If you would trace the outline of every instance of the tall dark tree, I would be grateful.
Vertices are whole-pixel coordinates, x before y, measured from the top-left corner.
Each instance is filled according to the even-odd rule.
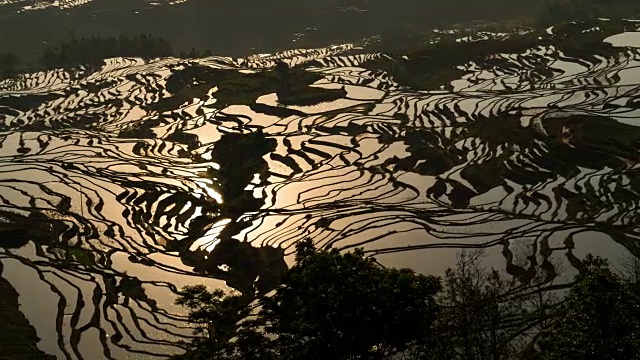
[[[271,346],[268,339],[261,330],[261,318],[251,318],[252,308],[245,297],[237,294],[226,294],[221,290],[209,291],[202,285],[185,287],[176,303],[186,307],[189,311],[189,318],[194,327],[194,336],[191,342],[185,344],[187,350],[185,354],[171,357],[176,360],[205,360],[218,359],[267,360],[271,358]]]
[[[275,293],[262,299],[253,315],[246,297],[226,296],[220,290],[212,293],[201,287],[186,288],[178,302],[190,308],[190,319],[197,325],[195,339],[187,345],[188,351],[177,359],[390,359],[398,355],[411,354],[415,359],[420,355],[417,344],[427,346],[433,339],[432,325],[436,316],[437,306],[434,296],[440,289],[439,279],[417,274],[410,270],[384,268],[359,250],[352,253],[341,253],[336,250],[316,250],[309,240],[297,246],[296,258],[297,264],[288,271]]]
[[[455,268],[447,270],[444,280],[444,289],[439,299],[442,308],[438,323],[438,331],[441,335],[438,347],[433,348],[431,358],[446,359],[476,360],[503,359],[515,357],[520,349],[514,349],[515,341],[525,323],[526,316],[525,299],[517,296],[514,292],[518,286],[518,282],[513,278],[506,278],[494,269],[488,270],[480,266],[480,252],[460,254]]]
[[[268,320],[270,331],[278,336],[277,343],[282,350],[282,359],[348,359],[352,358],[373,359],[388,359],[411,348],[416,342],[426,344],[431,342],[433,324],[437,308],[434,296],[441,288],[437,278],[417,274],[407,269],[390,269],[382,267],[360,250],[350,253],[341,254],[336,250],[316,251],[309,240],[298,245],[296,257],[297,264],[284,277],[275,295],[264,300],[264,315]]]
[[[543,359],[553,360],[558,359],[595,359],[626,360],[640,359],[640,301],[627,283],[610,270],[606,261],[589,256],[585,262],[586,267],[583,273],[577,276],[576,283],[570,290],[559,316],[552,323],[541,343]]]

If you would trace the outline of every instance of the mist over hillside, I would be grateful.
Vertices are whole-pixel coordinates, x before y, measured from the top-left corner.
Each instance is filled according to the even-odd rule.
[[[439,1],[406,0],[392,1],[353,0],[345,1],[273,0],[267,1],[245,0],[156,0],[99,0],[51,1],[20,0],[0,3],[0,45],[3,53],[13,53],[25,61],[34,61],[46,47],[55,45],[68,38],[70,31],[81,37],[98,35],[111,36],[122,34],[150,34],[167,39],[178,52],[194,48],[202,50],[208,49],[219,55],[236,56],[294,48],[325,46],[334,43],[359,40],[365,37],[383,34],[387,37],[399,37],[422,32],[435,27],[481,19],[493,21],[502,19],[527,17],[534,10],[530,2],[521,0],[476,2],[467,0]]]

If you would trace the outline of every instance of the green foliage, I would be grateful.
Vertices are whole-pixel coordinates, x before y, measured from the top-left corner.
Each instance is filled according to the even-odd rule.
[[[200,51],[194,48],[191,48],[190,51],[186,52],[187,51],[181,51],[178,55],[182,58],[188,58],[192,59],[208,57],[212,56],[215,54],[210,50],[208,49],[204,51]]]
[[[429,343],[432,336],[431,326],[435,318],[436,308],[434,296],[440,289],[439,279],[416,274],[408,269],[389,269],[381,267],[372,258],[365,258],[361,249],[351,253],[341,254],[336,250],[314,252],[310,242],[304,242],[297,247],[297,264],[284,276],[281,286],[275,295],[264,300],[265,315],[270,321],[270,330],[278,336],[277,344],[283,350],[282,359],[339,359],[358,358],[385,359],[409,349],[414,342]]]
[[[585,262],[586,270],[576,278],[577,283],[573,286],[559,315],[544,334],[544,339],[541,343],[543,359],[618,359],[623,360],[640,359],[640,299],[633,292],[629,284],[623,282],[619,276],[610,270],[606,261],[589,256]]]
[[[194,339],[186,345],[188,350],[186,354],[174,357],[171,359],[187,359],[192,360],[203,359],[269,359],[268,339],[259,331],[259,323],[255,320],[247,319],[251,312],[251,308],[244,297],[235,294],[227,295],[220,289],[210,293],[202,284],[185,288],[176,302],[176,304],[184,306],[189,310],[189,319],[194,325]]]
[[[287,273],[273,296],[263,298],[254,315],[249,316],[252,308],[245,297],[233,295],[225,297],[221,291],[209,292],[202,286],[186,288],[177,302],[190,309],[190,318],[196,325],[194,341],[188,345],[188,352],[176,359],[351,359],[391,359],[394,355],[412,350],[416,343],[429,344],[433,336],[432,327],[437,311],[434,295],[440,290],[440,284],[437,278],[415,274],[412,270],[383,268],[360,251],[342,254],[337,251],[315,250],[309,241],[298,245],[296,256],[298,263]]]
[[[541,278],[524,285],[514,278],[506,278],[494,269],[488,270],[480,266],[480,253],[462,253],[455,268],[447,271],[442,285],[439,278],[415,274],[412,270],[383,268],[360,250],[350,253],[341,253],[336,250],[317,250],[308,239],[296,247],[296,264],[283,277],[275,292],[256,301],[251,297],[225,294],[221,291],[209,292],[202,286],[186,288],[177,303],[190,309],[190,319],[195,325],[195,339],[187,345],[188,352],[173,359],[432,359],[436,360],[559,359],[640,359],[640,301],[633,285],[623,281],[611,271],[604,260],[589,256],[568,295],[561,303],[544,288],[549,279]]]
[[[479,267],[480,252],[464,253],[460,255],[456,268],[447,270],[444,280],[444,289],[438,300],[442,308],[438,323],[438,332],[441,336],[439,346],[433,349],[432,358],[443,359],[498,359],[513,358],[519,351],[513,348],[512,341],[527,324],[526,317],[525,298],[513,297],[512,291],[519,285],[515,279],[505,279],[495,269],[487,270]]]
[[[234,216],[259,209],[261,205],[261,200],[254,198],[252,192],[245,189],[252,180],[255,174],[259,174],[261,180],[267,177],[268,165],[262,157],[275,149],[277,141],[266,137],[262,130],[246,134],[238,134],[232,133],[223,135],[221,139],[217,142],[212,152],[212,158],[220,165],[220,169],[216,171],[210,170],[209,175],[216,178],[220,186],[221,194],[224,200],[222,211],[224,216]]]
[[[544,27],[559,24],[557,23],[575,20],[581,20],[606,16],[618,18],[623,17],[627,18],[637,14],[640,10],[640,5],[637,1],[631,0],[550,0],[543,4],[536,20],[537,25]]]
[[[133,57],[152,58],[169,56],[173,54],[170,44],[167,40],[151,35],[144,34],[132,36],[124,34],[117,37],[104,37],[96,36],[78,39],[74,34],[71,34],[69,41],[62,43],[56,47],[45,50],[40,60],[42,66],[46,68],[68,68],[80,65],[85,65],[94,66],[102,64],[103,59],[115,57]]]
[[[548,26],[557,24],[557,23],[569,20],[582,19],[588,17],[593,13],[594,5],[585,1],[563,0],[553,0],[546,4],[539,13],[537,21],[539,26]]]
[[[487,59],[492,55],[502,53],[519,53],[536,46],[539,41],[536,34],[528,34],[503,40],[493,39],[468,43],[455,41],[455,38],[444,38],[424,46],[405,56],[399,53],[366,62],[362,65],[368,69],[374,71],[382,70],[390,74],[401,84],[420,90],[437,90],[441,88],[451,90],[451,82],[464,76],[466,72],[457,67],[472,61],[481,64],[487,63],[489,67],[491,65]]]
[[[279,63],[275,69],[270,69],[253,73],[245,73],[227,69],[216,69],[205,66],[194,65],[173,73],[167,82],[167,91],[174,95],[170,97],[162,99],[151,107],[160,112],[172,110],[187,102],[191,101],[195,98],[205,99],[213,86],[219,89],[212,95],[216,100],[216,107],[224,108],[230,105],[254,105],[259,97],[271,93],[277,93],[280,103],[286,105],[313,105],[346,97],[346,91],[342,89],[327,89],[308,86],[319,80],[324,76],[298,67],[290,68],[285,63]]]

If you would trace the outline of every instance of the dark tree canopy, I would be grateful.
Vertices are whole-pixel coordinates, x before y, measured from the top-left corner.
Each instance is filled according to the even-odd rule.
[[[189,352],[178,359],[267,359],[272,357],[279,359],[389,359],[394,355],[412,349],[413,345],[429,343],[432,337],[432,325],[436,317],[437,305],[434,297],[440,289],[439,278],[417,274],[407,269],[386,269],[360,251],[342,254],[336,250],[316,250],[309,240],[298,245],[296,254],[297,264],[286,273],[274,294],[259,300],[257,314],[249,317],[251,306],[245,298],[238,296],[225,296],[220,290],[210,294],[204,287],[187,287],[177,302],[190,308],[190,319],[198,325],[195,339],[189,346]]]
[[[623,282],[619,276],[611,271],[606,262],[601,259],[589,257],[585,263],[586,271],[577,277],[577,283],[572,287],[564,305],[550,328],[545,334],[545,338],[542,344],[544,359],[574,359],[578,360],[595,359],[627,360],[640,359],[640,299],[633,293],[631,285]]]
[[[297,264],[284,277],[281,286],[274,296],[264,300],[264,314],[270,322],[270,330],[277,335],[279,347],[285,350],[282,358],[330,359],[365,358],[382,359],[406,350],[415,342],[425,343],[430,341],[432,324],[436,314],[436,303],[433,296],[441,289],[437,278],[417,274],[407,269],[390,269],[382,267],[370,258],[366,258],[361,250],[350,253],[341,254],[337,250],[315,251],[310,242],[305,242],[297,246]]]
[[[443,287],[439,278],[417,274],[410,270],[385,268],[359,250],[343,254],[336,250],[317,250],[308,239],[296,247],[296,264],[284,274],[279,287],[272,293],[258,298],[236,295],[226,295],[221,291],[210,292],[202,286],[186,288],[178,302],[190,309],[190,319],[197,326],[194,340],[186,345],[188,352],[174,359],[250,359],[279,360],[310,359],[434,360],[563,359],[600,359],[627,360],[640,359],[640,302],[635,284],[624,281],[610,269],[606,261],[589,256],[563,302],[547,300],[524,290],[546,291],[544,286],[529,286],[514,278],[502,276],[498,270],[481,268],[479,255],[460,256],[456,267],[447,271]]]

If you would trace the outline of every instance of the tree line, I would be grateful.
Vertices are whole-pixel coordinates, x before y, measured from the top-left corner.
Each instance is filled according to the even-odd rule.
[[[72,32],[68,39],[57,45],[45,49],[39,58],[36,64],[23,64],[17,55],[10,53],[0,53],[0,80],[14,76],[23,71],[34,71],[61,68],[71,69],[79,66],[100,67],[103,63],[104,59],[116,57],[140,57],[146,59],[171,56],[175,54],[169,41],[163,38],[148,34],[109,36],[105,37],[99,36],[94,36],[78,38]]]
[[[0,55],[0,79],[8,77],[26,68],[33,70],[60,68],[69,68],[81,65],[98,65],[102,64],[103,59],[115,57],[134,57],[151,58],[171,56],[177,55],[184,58],[196,58],[214,55],[211,50],[201,51],[193,48],[188,51],[175,52],[170,42],[163,38],[149,34],[109,36],[92,36],[79,38],[71,32],[67,40],[45,49],[39,59],[38,63],[25,66],[15,54],[5,53]],[[568,21],[579,20],[608,16],[615,18],[640,15],[640,2],[633,0],[544,0],[540,2],[538,13],[530,14],[528,19],[504,18],[504,22],[515,21],[520,21],[525,25],[533,25],[539,27],[544,27]],[[499,3],[487,2],[493,6],[499,7]]]
[[[457,264],[441,278],[419,274],[407,269],[385,268],[359,250],[347,253],[315,249],[311,241],[305,241],[296,247],[296,264],[283,276],[280,286],[266,296],[251,294],[226,294],[220,290],[210,291],[203,286],[185,287],[176,302],[189,310],[189,318],[194,327],[194,338],[184,344],[186,353],[171,358],[175,360],[216,359],[369,359],[373,360],[392,359],[492,360],[505,359],[614,359],[627,360],[640,359],[640,296],[636,282],[624,280],[601,258],[588,256],[570,288],[564,291],[554,287],[552,279],[539,275],[526,284],[480,266],[480,257],[476,252],[459,255]]]
[[[630,18],[640,15],[640,3],[635,0],[547,0],[541,4],[540,10],[535,19],[535,23],[540,26],[550,26],[562,22],[576,20],[582,20],[601,17],[624,18]]]
[[[165,39],[148,34],[142,34],[130,36],[125,34],[107,37],[96,36],[77,38],[74,34],[70,34],[70,40],[61,43],[57,46],[46,49],[42,55],[40,61],[41,65],[47,68],[70,67],[82,65],[102,64],[103,59],[115,57],[138,57],[149,58],[164,57],[173,55],[173,51],[170,43]]]

